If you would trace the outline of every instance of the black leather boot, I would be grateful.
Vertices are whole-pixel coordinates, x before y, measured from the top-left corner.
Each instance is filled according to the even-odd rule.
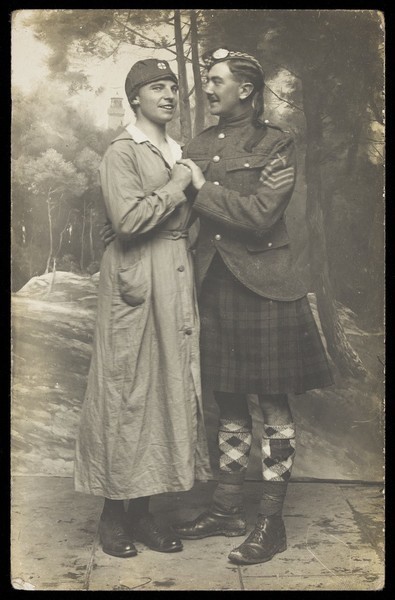
[[[173,529],[165,525],[159,524],[151,513],[147,513],[130,520],[130,530],[135,540],[143,543],[151,549],[160,552],[165,552],[169,553],[183,550],[183,544],[173,530]]]
[[[137,551],[127,530],[123,516],[120,514],[108,512],[104,512],[101,516],[99,526],[99,533],[103,551],[107,554],[122,558],[132,557],[137,555]]]
[[[202,539],[210,536],[223,535],[229,537],[240,536],[246,534],[246,522],[243,508],[236,508],[225,510],[213,504],[211,508],[200,515],[194,520],[190,522],[180,523],[173,526],[175,532],[179,535],[181,539]]]
[[[253,564],[266,562],[272,559],[278,553],[285,551],[287,547],[285,527],[281,515],[264,516],[262,515],[258,517],[255,527],[243,543],[238,547],[231,551],[228,557],[231,562],[238,564]]]

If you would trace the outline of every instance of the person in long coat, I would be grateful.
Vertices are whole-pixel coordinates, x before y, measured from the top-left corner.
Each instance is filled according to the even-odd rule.
[[[75,490],[105,497],[99,528],[103,552],[120,557],[134,556],[137,552],[132,540],[141,541],[154,550],[168,552],[180,551],[183,545],[172,529],[158,522],[149,511],[150,495],[189,490],[196,479],[207,480],[210,470],[202,407],[199,355],[199,336],[200,328],[187,226],[190,218],[191,206],[183,192],[192,179],[189,167],[174,163],[182,156],[180,146],[166,134],[166,125],[173,117],[177,102],[177,78],[165,60],[148,59],[134,63],[125,81],[126,95],[136,115],[136,124],[127,126],[111,143],[100,165],[100,179],[107,215],[117,236],[104,252],[100,269],[97,316],[92,357],[76,446],[75,467]]]
[[[326,354],[308,301],[306,288],[298,278],[293,266],[284,213],[291,199],[296,177],[295,147],[291,136],[263,118],[263,100],[264,74],[256,58],[240,51],[218,48],[202,56],[207,68],[206,92],[211,114],[219,116],[219,122],[196,136],[185,148],[182,163],[190,167],[195,195],[192,206],[201,221],[196,251],[195,272],[198,280],[201,327],[201,359],[203,380],[212,388],[220,413],[218,433],[219,459],[219,478],[211,507],[193,521],[176,525],[175,529],[182,539],[198,539],[213,535],[238,536],[247,533],[243,499],[243,486],[252,440],[252,425],[247,402],[247,394],[258,395],[264,422],[261,446],[263,487],[256,524],[246,540],[229,554],[229,559],[238,565],[264,562],[286,549],[286,533],[282,516],[283,505],[295,455],[295,426],[288,400],[288,393],[300,394],[308,390],[333,384]]]

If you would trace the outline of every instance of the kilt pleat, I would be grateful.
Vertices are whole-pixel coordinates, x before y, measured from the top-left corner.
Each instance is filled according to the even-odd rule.
[[[226,267],[217,254],[203,284],[199,301],[201,324],[201,356],[202,376],[205,383],[217,391],[256,394],[302,393],[308,390],[325,387],[333,383],[327,356],[307,296],[291,301],[276,301],[261,297],[241,284]]]

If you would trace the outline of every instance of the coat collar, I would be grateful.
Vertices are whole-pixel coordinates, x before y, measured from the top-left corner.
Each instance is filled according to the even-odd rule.
[[[148,142],[156,147],[155,143],[142,131],[135,125],[131,123],[127,127],[126,125],[126,130],[130,135],[135,142],[139,144],[141,143]],[[166,134],[166,139],[175,160],[181,159],[182,151],[180,145],[176,141]]]
[[[111,144],[119,140],[132,140],[136,143],[140,144],[146,142],[154,147],[156,152],[162,155],[155,145],[146,135],[146,134],[134,125],[130,124],[115,138],[111,142]],[[173,139],[170,136],[166,135],[166,138],[173,156],[174,162],[178,160],[182,157],[182,150],[180,145]]]

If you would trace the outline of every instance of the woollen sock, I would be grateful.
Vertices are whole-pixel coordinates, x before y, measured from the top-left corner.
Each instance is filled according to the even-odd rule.
[[[262,447],[262,465],[263,487],[262,495],[259,508],[259,515],[265,516],[269,516],[277,514],[281,515],[294,460],[296,444],[295,443],[295,426],[293,422],[285,425],[280,425],[264,424],[263,428]]]
[[[218,436],[219,452],[219,473],[218,484],[213,496],[213,503],[224,511],[243,507],[243,485],[247,469],[252,439],[252,430],[251,417],[239,419],[229,419],[221,418],[219,424]]]

